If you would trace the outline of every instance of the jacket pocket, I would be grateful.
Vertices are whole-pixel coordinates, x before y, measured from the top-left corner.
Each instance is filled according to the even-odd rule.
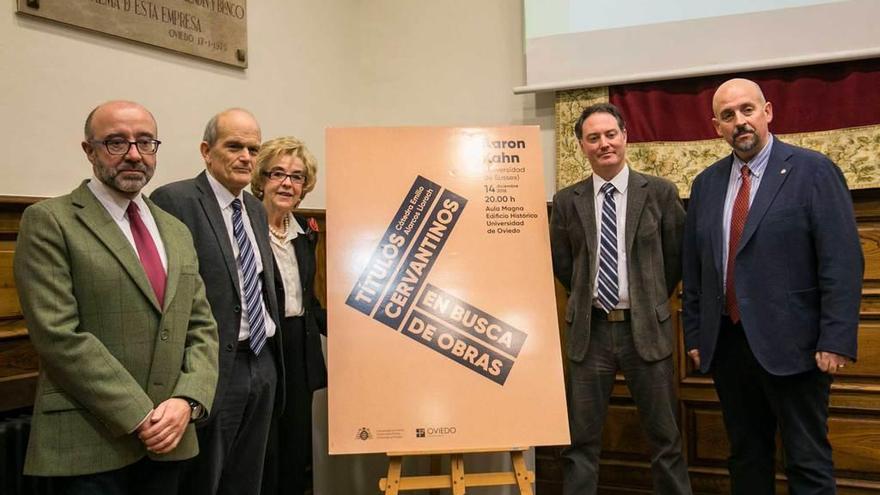
[[[43,413],[66,411],[80,409],[83,407],[62,392],[50,392],[42,395],[39,400]]]
[[[572,323],[574,318],[575,312],[575,304],[569,303],[566,308],[565,319],[566,322],[570,324]]]
[[[656,306],[655,307],[655,311],[658,322],[663,322],[669,319],[671,315],[669,307],[668,301],[664,301],[664,302]]]

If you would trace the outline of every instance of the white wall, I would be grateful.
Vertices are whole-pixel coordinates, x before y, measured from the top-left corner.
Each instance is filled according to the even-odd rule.
[[[0,130],[6,150],[0,168],[0,195],[53,196],[68,192],[92,172],[79,147],[82,123],[89,110],[102,101],[119,97],[144,103],[157,117],[162,145],[156,174],[150,187],[192,176],[203,168],[197,149],[204,123],[213,113],[233,105],[251,109],[262,124],[264,139],[289,133],[305,140],[323,166],[325,127],[359,125],[485,125],[540,124],[543,129],[548,198],[553,192],[553,95],[512,95],[512,87],[523,84],[522,4],[516,0],[444,0],[323,0],[261,0],[249,2],[249,68],[244,71],[143,45],[15,14],[11,1],[0,12],[0,65],[5,73],[0,80]],[[325,192],[321,171],[317,188],[305,201],[303,207],[324,208]]]
[[[360,48],[359,73],[365,89],[364,104],[359,106],[361,121],[366,125],[449,125],[454,126],[541,125],[542,133],[546,188],[548,200],[555,189],[553,94],[513,96],[512,88],[524,80],[522,1],[515,0],[455,0],[433,1],[372,0],[361,3],[360,26],[358,32]]]
[[[233,105],[251,109],[261,123],[264,138],[285,134],[297,135],[312,145],[320,160],[323,156],[323,127],[347,121],[351,101],[339,97],[349,89],[355,25],[358,0],[260,0],[250,2],[248,32],[249,68],[245,71],[139,44],[15,14],[11,0],[0,9],[0,65],[4,73],[0,80],[0,129],[5,151],[0,170],[0,194],[42,196],[53,196],[68,192],[92,172],[79,147],[84,117],[97,104],[108,99],[125,98],[143,103],[157,118],[162,145],[159,154],[157,172],[149,188],[178,179],[192,177],[204,167],[197,149],[205,123],[212,114]],[[323,207],[323,189],[313,195],[304,206]]]

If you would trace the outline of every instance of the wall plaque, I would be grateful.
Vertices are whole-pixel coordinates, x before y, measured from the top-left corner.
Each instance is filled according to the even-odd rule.
[[[17,12],[39,17],[204,58],[239,67],[247,67],[247,0],[17,0]]]

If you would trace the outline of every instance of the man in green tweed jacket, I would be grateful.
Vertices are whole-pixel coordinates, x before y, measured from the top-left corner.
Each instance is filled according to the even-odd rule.
[[[98,106],[86,119],[83,147],[95,175],[69,194],[37,203],[23,213],[14,262],[16,283],[31,339],[41,359],[32,429],[24,474],[53,477],[60,493],[79,494],[177,494],[177,477],[182,461],[198,454],[198,443],[192,422],[206,416],[213,400],[217,379],[218,336],[198,268],[198,261],[188,229],[140,193],[154,173],[158,146],[156,121],[147,109],[133,102],[115,101]]]

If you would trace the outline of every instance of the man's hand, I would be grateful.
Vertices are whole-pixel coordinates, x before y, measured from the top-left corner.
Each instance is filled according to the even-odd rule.
[[[700,354],[698,349],[692,349],[687,352],[688,355],[692,360],[696,369],[699,370],[701,361],[700,360]]]
[[[184,399],[175,397],[166,400],[158,405],[148,419],[141,424],[137,430],[139,438],[145,445],[148,451],[158,454],[163,454],[172,451],[178,444],[190,420],[191,414],[191,409],[188,402]]]
[[[845,364],[853,362],[850,359],[844,356],[830,352],[820,351],[815,354],[815,358],[818,368],[822,371],[829,374],[837,374],[841,369],[845,368]]]

